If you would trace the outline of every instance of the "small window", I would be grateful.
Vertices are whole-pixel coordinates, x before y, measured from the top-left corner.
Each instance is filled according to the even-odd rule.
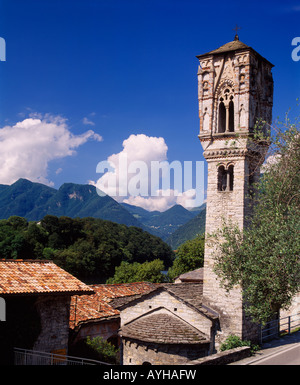
[[[227,183],[227,174],[224,166],[220,166],[218,169],[218,191],[226,191]]]
[[[218,169],[218,186],[217,184],[218,191],[233,191],[234,179],[234,167],[235,166],[231,165],[226,170],[224,166],[220,166]]]

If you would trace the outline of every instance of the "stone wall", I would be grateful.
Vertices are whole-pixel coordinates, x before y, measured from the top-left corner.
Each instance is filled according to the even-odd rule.
[[[251,348],[247,346],[243,346],[245,347],[240,347],[217,353],[210,356],[199,359],[192,362],[189,364],[198,365],[225,365],[241,360],[245,358],[250,357],[251,353]]]
[[[67,354],[69,333],[69,320],[70,296],[39,296],[36,302],[36,307],[40,317],[41,327],[41,331],[33,346],[33,350],[45,352],[58,352],[61,354]]]
[[[183,365],[188,363],[193,360],[198,359],[207,355],[208,346],[204,344],[202,347],[198,346],[197,347],[189,345],[170,345],[148,344],[123,338],[123,365],[142,365],[146,363],[153,365]]]
[[[224,222],[228,223],[230,221],[241,229],[245,226],[245,219],[251,210],[247,204],[249,173],[248,161],[246,156],[230,156],[216,159],[212,158],[208,159],[208,185],[207,194],[208,196],[206,212],[206,234],[212,234],[216,231],[221,228]],[[220,287],[220,281],[214,271],[214,258],[217,251],[213,244],[209,241],[207,236],[205,248],[203,301],[219,313],[220,317],[220,329],[216,336],[216,349],[230,334],[236,335],[244,339],[250,339],[255,341],[258,337],[258,330],[257,326],[252,324],[245,316],[243,306],[242,293],[239,286],[229,292]],[[217,185],[218,175],[217,170],[221,163],[225,165],[230,163],[234,166],[234,183],[232,191],[218,191]],[[215,152],[220,151],[224,146],[224,141],[218,141],[215,145]]]
[[[74,337],[72,343],[74,344],[81,340],[85,340],[88,336],[92,338],[99,336],[106,340],[110,340],[115,337],[116,340],[118,336],[118,330],[120,326],[120,317],[99,321],[95,321],[91,320],[81,325],[79,329],[76,333],[76,337]]]

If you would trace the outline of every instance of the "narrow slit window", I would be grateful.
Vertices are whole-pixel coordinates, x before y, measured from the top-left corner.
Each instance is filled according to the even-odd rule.
[[[229,130],[230,132],[234,132],[234,104],[232,100],[231,100],[229,104]]]
[[[224,104],[222,100],[219,105],[219,114],[218,131],[220,133],[224,133],[226,128],[226,109]]]
[[[229,186],[229,191],[233,191],[234,181],[234,167],[235,166],[231,165],[228,167],[227,174],[228,172]]]

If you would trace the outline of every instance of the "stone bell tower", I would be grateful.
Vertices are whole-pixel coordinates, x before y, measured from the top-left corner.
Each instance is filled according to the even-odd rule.
[[[251,145],[249,140],[258,119],[262,119],[268,124],[261,124],[259,129],[264,131],[272,119],[273,89],[273,82],[271,70],[273,65],[250,47],[240,41],[236,34],[234,41],[228,43],[213,51],[197,56],[200,63],[198,73],[198,89],[200,128],[199,138],[204,151],[204,156],[208,164],[208,175],[206,225],[206,234],[210,234],[222,227],[223,220],[238,224],[240,229],[245,228],[247,215],[251,212],[250,203],[248,198],[251,185],[259,176],[259,168],[263,160],[266,148],[263,144]],[[220,328],[216,336],[216,345],[231,334],[239,336],[243,339],[255,340],[257,336],[257,327],[245,317],[243,306],[241,287],[234,288],[229,294],[220,287],[219,281],[213,270],[214,260],[214,248],[206,242],[205,250],[203,298],[206,303],[219,314]]]

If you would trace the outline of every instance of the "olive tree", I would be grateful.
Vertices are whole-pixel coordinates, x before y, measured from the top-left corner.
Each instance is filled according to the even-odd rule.
[[[262,168],[262,173],[259,181],[255,187],[255,193],[251,198],[253,202],[253,211],[247,227],[241,230],[233,223],[225,223],[218,233],[210,234],[209,240],[215,244],[217,251],[215,255],[215,272],[219,275],[222,284],[228,291],[236,285],[242,286],[247,312],[255,321],[264,323],[282,308],[288,308],[294,295],[300,291],[300,163],[300,143],[299,120],[292,124],[287,116],[285,122],[280,123],[273,127],[268,138],[269,150],[265,163]],[[254,141],[263,139],[257,134],[253,136]]]

